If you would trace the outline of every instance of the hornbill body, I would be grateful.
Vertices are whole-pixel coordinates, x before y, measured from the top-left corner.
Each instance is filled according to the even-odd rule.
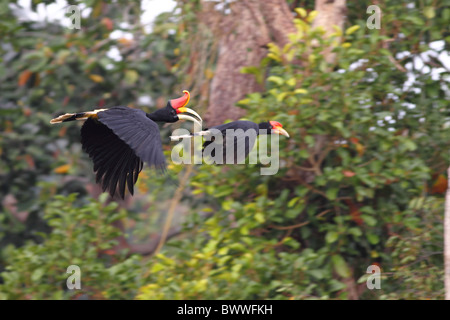
[[[194,118],[179,113],[189,112],[195,115],[201,120],[200,116],[192,110],[185,107],[189,100],[189,92],[184,90],[184,96],[177,99],[170,100],[166,107],[149,114],[141,110],[122,106],[72,114],[65,114],[51,120],[51,124],[76,120],[86,120],[81,129],[81,141],[83,149],[93,161],[96,174],[96,182],[101,184],[103,191],[108,191],[112,198],[117,190],[121,198],[125,198],[125,190],[127,185],[130,194],[134,194],[134,186],[143,167],[144,162],[149,166],[164,171],[166,166],[159,129],[157,122],[173,123],[181,119],[190,120],[201,124]]]
[[[207,139],[203,144],[203,153],[204,155],[206,150],[211,151],[211,156],[215,158],[215,151],[222,147],[223,163],[234,164],[244,163],[245,158],[247,157],[254,146],[258,135],[263,134],[281,134],[289,137],[287,131],[283,129],[281,124],[276,121],[272,121],[262,122],[258,124],[251,121],[240,120],[214,126],[206,130],[195,133],[193,135],[183,136],[171,136],[172,141],[181,138],[197,136],[203,136]],[[215,136],[217,134],[222,135],[222,141],[216,141]],[[231,146],[232,150],[231,154],[227,154],[227,146]]]

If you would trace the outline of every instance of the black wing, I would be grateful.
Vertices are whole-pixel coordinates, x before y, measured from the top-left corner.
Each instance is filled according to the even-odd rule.
[[[81,131],[83,149],[88,153],[94,163],[94,169],[97,183],[101,183],[103,191],[108,190],[113,197],[118,186],[119,195],[124,198],[126,184],[131,194],[133,194],[133,187],[145,162],[149,165],[164,170],[165,162],[159,130],[157,124],[147,118],[143,111],[124,107],[115,107],[98,113],[98,120],[88,118],[84,124]]]

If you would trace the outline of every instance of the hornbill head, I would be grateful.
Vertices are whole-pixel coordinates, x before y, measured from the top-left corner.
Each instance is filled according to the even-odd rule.
[[[176,99],[169,100],[166,107],[156,111],[148,115],[151,119],[155,121],[171,123],[175,122],[179,120],[189,120],[194,122],[201,126],[202,119],[198,113],[191,109],[186,107],[190,99],[190,95],[189,91],[185,90],[183,91],[184,95]],[[183,113],[189,113],[197,117],[197,119]]]
[[[269,122],[271,126],[271,133],[274,133],[283,135],[289,138],[290,137],[288,133],[285,129],[283,129],[281,124],[279,122],[275,121],[269,121]]]
[[[280,134],[285,136],[289,138],[290,137],[288,133],[284,128],[283,130],[281,123],[280,123],[276,121],[267,121],[269,122],[264,122],[259,124],[259,128],[262,129],[266,129],[268,130],[267,134]]]

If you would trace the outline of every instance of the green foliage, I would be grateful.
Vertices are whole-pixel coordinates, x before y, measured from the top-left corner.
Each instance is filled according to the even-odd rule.
[[[151,270],[151,282],[142,288],[137,297],[141,299],[268,299],[349,298],[348,283],[353,283],[360,297],[375,299],[439,299],[443,298],[442,265],[442,199],[428,194],[438,172],[449,163],[449,154],[441,151],[450,149],[446,89],[428,73],[412,70],[416,80],[410,88],[403,88],[407,76],[394,62],[394,57],[417,43],[419,38],[412,36],[396,41],[387,51],[385,43],[392,35],[366,29],[363,20],[343,32],[339,30],[328,40],[321,29],[311,29],[308,18],[295,20],[298,32],[289,36],[291,41],[283,49],[269,44],[269,53],[259,66],[245,67],[241,72],[253,74],[258,78],[267,73],[264,92],[250,94],[238,104],[248,110],[248,117],[254,121],[279,120],[291,135],[289,141],[281,140],[280,158],[282,166],[276,176],[260,176],[260,165],[214,167],[202,165],[192,179],[193,195],[207,200],[194,209],[189,239],[172,242],[166,254],[158,256]],[[365,283],[367,267],[374,263],[382,266],[382,290],[368,290]],[[331,45],[336,62],[328,64],[322,51]],[[384,23],[389,23],[399,16],[388,15]],[[215,213],[205,221],[200,218],[209,212]],[[417,198],[428,205],[416,206]]]
[[[386,243],[386,247],[392,248],[393,269],[388,272],[388,281],[393,283],[395,289],[381,297],[383,299],[443,299],[444,295],[444,289],[442,285],[442,280],[444,276],[444,270],[442,266],[443,244],[443,218],[442,213],[443,199],[434,197],[419,197],[411,200],[409,208],[405,213],[402,220],[398,220],[395,224],[399,231],[391,236]]]
[[[7,2],[0,3],[0,32],[4,34],[0,48],[0,145],[0,198],[11,196],[18,202],[17,211],[31,213],[37,220],[27,227],[30,232],[38,230],[43,218],[37,214],[39,210],[39,196],[43,191],[41,182],[53,183],[53,194],[77,192],[84,196],[90,192],[89,186],[94,183],[92,164],[80,148],[80,123],[69,123],[63,126],[49,124],[50,119],[62,113],[89,111],[97,108],[124,105],[139,107],[149,112],[154,108],[165,106],[166,96],[174,97],[182,88],[175,88],[176,78],[171,69],[178,59],[174,52],[178,45],[172,32],[173,24],[161,18],[151,34],[145,32],[144,27],[138,22],[131,24],[132,18],[141,14],[140,2],[130,4],[96,0],[86,2],[87,7],[92,9],[86,18],[81,19],[81,29],[70,29],[51,22],[32,23],[15,16]],[[5,215],[3,222],[6,226],[16,225],[15,232],[8,232],[0,244],[0,248],[9,243],[21,244],[22,231],[13,214]],[[110,38],[112,31],[130,32],[134,38]],[[140,96],[151,96],[151,105],[138,106]],[[128,23],[129,28],[121,28],[123,20]],[[7,211],[0,202],[0,212]],[[36,10],[37,1],[33,1],[32,7]],[[116,52],[115,58],[110,55],[111,51]]]
[[[161,221],[152,213],[166,213],[170,200],[178,186],[173,180],[185,170],[183,166],[169,165],[169,176],[150,176],[143,171],[136,188],[146,196],[134,201],[136,207],[126,210],[86,197],[83,182],[76,185],[80,197],[55,195],[70,193],[74,185],[64,185],[61,175],[93,175],[78,145],[78,126],[59,131],[49,127],[48,121],[56,111],[80,111],[95,106],[135,103],[140,94],[149,93],[156,96],[172,95],[177,72],[191,68],[188,54],[180,51],[184,43],[200,39],[208,31],[199,29],[188,39],[182,20],[175,22],[170,14],[161,16],[152,34],[141,33],[140,29],[133,30],[140,40],[132,44],[108,39],[110,22],[120,20],[120,4],[110,3],[114,17],[103,16],[97,0],[90,4],[94,9],[87,20],[91,26],[76,33],[57,28],[45,32],[31,25],[5,19],[0,25],[15,53],[11,60],[3,59],[0,69],[0,80],[7,85],[1,88],[0,189],[2,195],[13,194],[19,201],[19,210],[28,210],[46,224],[45,233],[36,233],[37,227],[24,226],[14,213],[2,208],[0,219],[0,234],[32,235],[14,246],[2,241],[0,260],[4,269],[0,276],[0,299],[70,299],[87,297],[101,299],[443,299],[442,231],[443,195],[438,182],[449,162],[450,134],[448,103],[448,71],[433,75],[430,70],[440,66],[436,60],[424,61],[425,68],[417,68],[414,59],[430,49],[430,42],[445,39],[449,10],[439,1],[384,1],[382,29],[366,29],[366,3],[348,3],[348,26],[327,38],[322,30],[310,28],[315,12],[297,9],[296,30],[283,49],[270,43],[267,55],[258,66],[247,66],[240,71],[254,75],[264,90],[249,95],[238,104],[247,110],[247,118],[255,122],[273,120],[281,122],[292,138],[280,138],[280,170],[274,176],[261,176],[263,164],[249,165],[197,166],[176,209],[189,212],[174,223],[184,225],[182,236],[170,240],[159,253],[146,259],[117,250],[118,238],[125,232],[113,226],[121,222],[135,225],[135,231],[124,230],[134,239],[146,239],[149,232],[159,232]],[[77,264],[82,272],[80,292],[66,290],[67,266]],[[367,267],[375,263],[382,268],[381,290],[367,290]],[[180,1],[186,19],[195,19],[199,1]],[[105,53],[116,45],[124,57],[122,61],[112,61]],[[333,59],[327,60],[325,49],[332,47]],[[215,40],[208,37],[206,48]],[[10,9],[0,5],[0,12]],[[148,210],[151,214],[139,220]]]
[[[116,252],[117,237],[121,234],[120,230],[113,226],[114,222],[124,218],[127,213],[123,210],[117,211],[117,203],[105,203],[104,197],[102,202],[91,199],[89,203],[77,201],[76,194],[66,196],[56,196],[46,206],[44,212],[44,218],[52,229],[50,234],[41,234],[44,240],[41,244],[30,242],[20,248],[8,247],[2,252],[3,258],[9,263],[5,271],[0,274],[3,282],[0,286],[0,299],[61,299],[76,298],[84,294],[91,298],[104,299],[132,298],[140,283],[139,273],[141,269],[139,256],[127,257],[125,252]],[[66,282],[71,273],[67,274],[67,268],[72,265],[80,266],[81,272],[81,290],[67,290]]]
[[[100,1],[93,1],[88,3],[93,9],[88,18],[81,21],[81,30],[70,29],[48,23],[41,25],[13,20],[17,28],[8,31],[9,37],[2,40],[0,67],[0,126],[2,134],[0,140],[0,191],[2,195],[12,194],[23,203],[28,202],[24,209],[32,207],[32,201],[39,192],[38,181],[50,179],[54,181],[59,177],[52,172],[63,165],[69,165],[69,169],[59,173],[81,176],[91,176],[91,167],[81,161],[87,158],[81,154],[79,142],[79,125],[61,127],[49,125],[49,120],[57,114],[92,110],[96,108],[123,105],[137,106],[139,96],[150,95],[153,99],[152,107],[156,107],[156,100],[169,94],[173,97],[176,78],[170,70],[177,58],[173,50],[178,46],[170,32],[172,26],[162,24],[151,34],[145,33],[142,26],[138,23],[125,30],[133,34],[134,40],[124,38],[110,39],[111,31],[122,29],[119,25],[123,18],[122,11],[126,6],[128,17],[140,14],[139,2],[132,5]],[[15,17],[6,3],[2,5],[0,10],[6,10],[9,17]],[[108,54],[112,49],[117,52],[115,59]],[[109,14],[102,11],[107,5]]]

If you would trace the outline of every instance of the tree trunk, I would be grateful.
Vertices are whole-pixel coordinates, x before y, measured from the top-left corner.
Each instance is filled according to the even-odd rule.
[[[211,84],[209,106],[205,118],[209,127],[223,123],[226,119],[236,120],[245,115],[245,110],[234,106],[238,101],[244,98],[247,93],[262,91],[262,86],[257,83],[253,75],[240,73],[242,67],[258,65],[267,52],[266,46],[270,42],[274,42],[281,46],[287,43],[287,34],[295,31],[292,14],[285,0],[240,0],[230,4],[231,12],[221,23],[221,32],[218,58],[214,77]]]
[[[328,36],[334,32],[335,32],[333,26],[337,26],[341,29],[343,29],[347,11],[346,4],[346,0],[316,0],[315,5],[315,9],[318,13],[313,23],[313,27],[322,27],[325,31],[325,35]],[[323,53],[327,62],[330,63],[334,61],[335,55],[331,52],[333,48],[327,48]]]
[[[253,75],[243,74],[240,71],[242,67],[259,65],[260,61],[267,53],[266,45],[272,41],[282,48],[288,41],[287,35],[296,31],[293,21],[293,14],[285,0],[239,0],[230,4],[231,13],[223,17],[217,36],[219,37],[219,49],[215,72],[211,83],[208,109],[204,118],[209,126],[220,124],[228,119],[236,120],[245,115],[245,110],[239,108],[234,105],[249,93],[261,91],[263,87],[257,83]],[[346,16],[346,0],[317,0],[315,6],[318,14],[313,24],[314,27],[322,26],[328,35],[332,33],[334,25],[343,28]],[[332,62],[334,58],[330,48],[324,51],[327,61]],[[204,8],[212,8],[205,3]]]
[[[444,268],[445,272],[444,276],[445,290],[445,299],[450,301],[450,166],[448,169],[448,182],[445,202],[444,225]]]

